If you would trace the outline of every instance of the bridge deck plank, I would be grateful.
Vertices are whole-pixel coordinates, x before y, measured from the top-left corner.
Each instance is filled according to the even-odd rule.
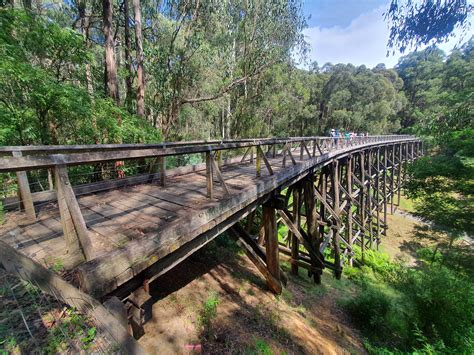
[[[198,233],[203,233],[213,228],[223,219],[231,217],[237,210],[245,207],[240,195],[245,195],[245,201],[250,201],[258,190],[266,193],[288,179],[292,179],[313,164],[306,153],[301,161],[298,147],[292,150],[297,165],[293,166],[292,160],[287,155],[285,167],[281,155],[273,158],[270,154],[267,158],[275,175],[272,176],[262,163],[260,178],[256,176],[256,156],[252,162],[225,165],[220,169],[231,196],[227,199],[223,187],[215,176],[213,199],[206,198],[206,169],[169,177],[165,187],[155,183],[146,183],[116,188],[108,191],[79,196],[77,200],[88,229],[92,235],[94,255],[103,255],[123,250],[129,242],[133,247],[137,241],[143,240],[154,247],[154,256],[164,257],[192,239]],[[63,260],[66,268],[71,268],[77,261],[70,262],[59,219],[59,212],[56,201],[35,206],[38,218],[33,224],[24,220],[24,213],[12,211],[5,214],[6,223],[0,226],[0,239],[17,248],[23,253],[44,264],[45,260],[52,257],[56,260]],[[116,280],[118,286],[143,270],[135,270],[132,266]]]
[[[95,255],[101,255],[125,246],[129,241],[142,238],[150,233],[154,233],[181,219],[188,219],[191,213],[199,212],[218,205],[224,197],[224,190],[216,180],[214,199],[206,198],[206,179],[204,170],[189,173],[169,178],[165,187],[152,183],[133,185],[99,193],[79,196],[78,202],[88,229],[92,235],[92,241]],[[6,213],[6,223],[0,226],[0,239],[17,248],[26,255],[46,265],[57,260],[63,261],[66,267],[76,266],[77,260],[67,262],[69,257],[63,237],[58,207],[56,201],[36,206],[38,217],[35,223],[29,223],[25,220],[22,212],[14,211]],[[231,194],[235,194],[255,182],[255,167],[249,164],[225,165],[222,172]]]

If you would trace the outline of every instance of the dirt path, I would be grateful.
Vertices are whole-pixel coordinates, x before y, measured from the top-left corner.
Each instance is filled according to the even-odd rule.
[[[351,292],[346,281],[338,282],[329,274],[325,275],[324,284],[318,286],[311,283],[308,278],[301,273],[301,277],[290,277],[288,286],[280,297],[276,297],[267,290],[263,279],[253,265],[244,256],[217,258],[230,261],[209,264],[209,260],[217,260],[205,250],[191,258],[154,283],[151,291],[155,301],[153,308],[153,319],[145,325],[146,334],[139,340],[141,344],[152,353],[168,354],[205,353],[290,353],[325,354],[364,353],[359,334],[347,324],[347,317],[337,304],[336,300],[340,299],[343,292]],[[226,253],[223,249],[217,248],[217,253]]]
[[[152,284],[153,308],[153,318],[145,326],[146,333],[139,341],[150,353],[171,354],[205,353],[308,354],[329,354],[366,353],[359,333],[350,323],[348,316],[340,305],[342,300],[352,297],[357,291],[353,283],[344,278],[338,282],[328,271],[323,276],[322,285],[314,285],[302,270],[297,278],[289,274],[289,281],[281,296],[276,297],[267,290],[263,277],[248,259],[230,248],[228,243],[221,247],[216,243],[212,243]],[[403,212],[388,216],[389,231],[380,248],[392,257],[416,265],[416,252],[419,248],[431,245],[443,235],[426,224]]]
[[[417,251],[427,247],[433,248],[438,244],[445,245],[449,245],[449,236],[445,231],[438,229],[431,225],[426,223],[404,211],[397,212],[392,215],[387,215],[388,226],[387,237],[383,239],[380,250],[387,253],[394,259],[401,261],[408,265],[415,266],[418,258]]]

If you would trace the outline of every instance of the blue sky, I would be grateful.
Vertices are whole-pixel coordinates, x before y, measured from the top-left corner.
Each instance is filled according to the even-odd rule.
[[[388,57],[386,45],[388,38],[388,30],[387,25],[383,18],[383,14],[388,8],[390,0],[304,0],[303,10],[306,17],[310,17],[307,22],[309,26],[303,32],[311,50],[309,57],[310,61],[317,61],[320,66],[327,62],[336,63],[352,63],[356,65],[364,64],[370,68],[380,63],[385,63],[387,67],[393,67],[401,56],[400,52]],[[439,46],[448,53],[460,40],[460,36],[456,36],[447,43]]]

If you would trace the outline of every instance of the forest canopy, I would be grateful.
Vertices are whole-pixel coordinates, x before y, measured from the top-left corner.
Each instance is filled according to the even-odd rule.
[[[380,64],[373,68],[349,64],[313,63],[305,70],[298,60],[304,60],[307,47],[302,32],[307,23],[299,0],[256,1],[238,0],[215,1],[189,0],[148,1],[128,0],[77,0],[71,1],[5,1],[0,10],[0,145],[143,142],[174,140],[327,134],[330,128],[381,134],[448,127],[469,125],[472,107],[468,104],[472,90],[472,40],[448,56],[434,46],[408,54],[391,70]]]

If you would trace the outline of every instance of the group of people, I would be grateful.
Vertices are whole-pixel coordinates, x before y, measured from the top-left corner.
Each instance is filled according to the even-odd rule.
[[[333,128],[333,129],[330,130],[330,136],[337,139],[339,138],[343,138],[346,140],[350,140],[354,137],[359,137],[368,136],[368,133],[361,133],[363,132],[358,133],[349,131],[345,131]]]

